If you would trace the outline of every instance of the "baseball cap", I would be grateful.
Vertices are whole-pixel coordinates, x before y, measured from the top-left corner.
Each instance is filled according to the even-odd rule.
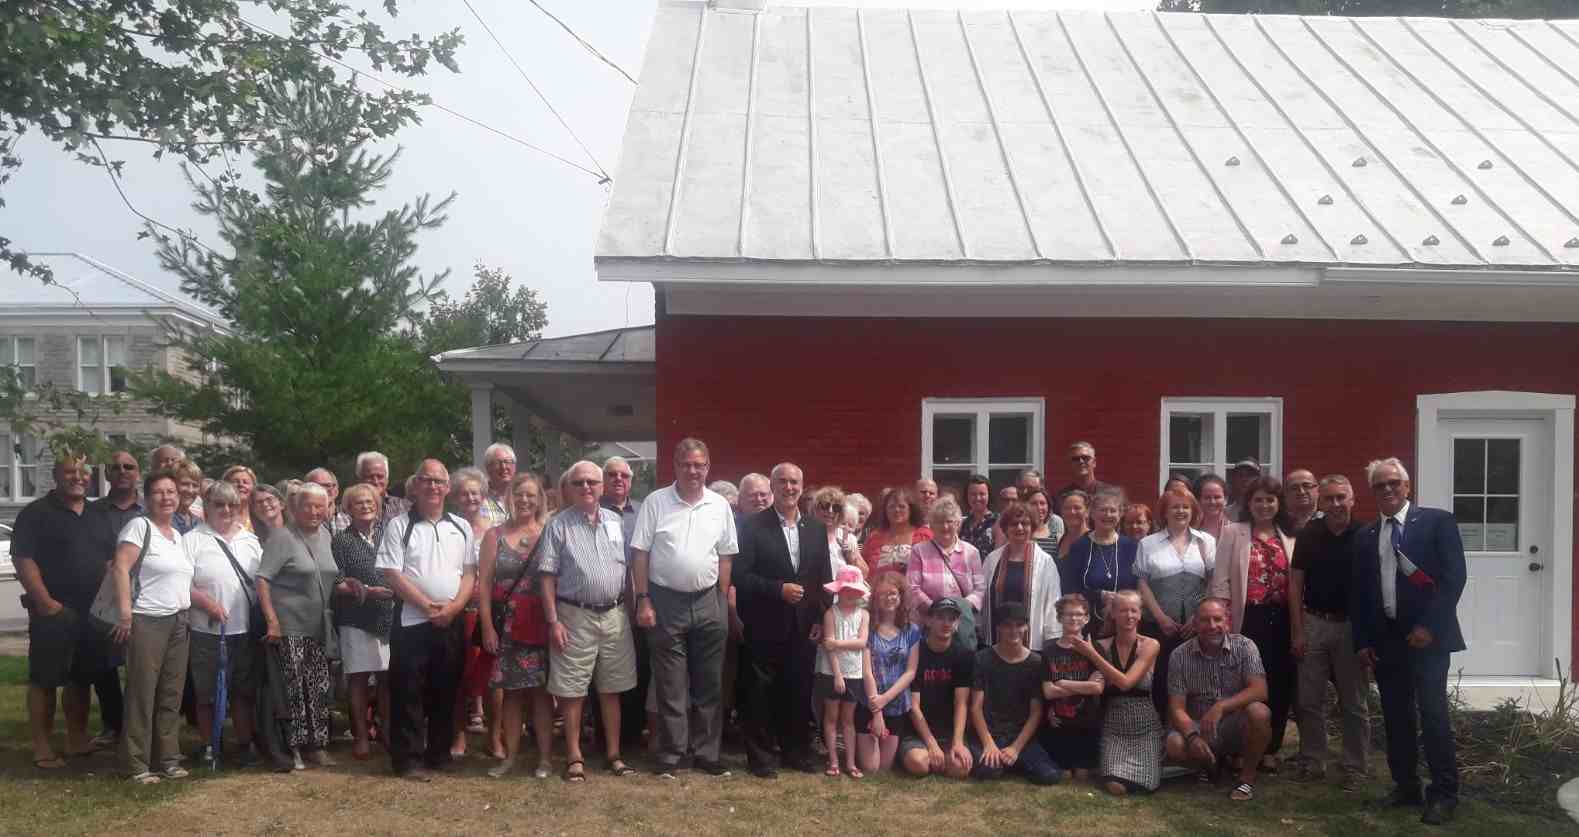
[[[958,604],[952,598],[943,598],[933,601],[928,610],[928,614],[932,616],[947,615],[957,617],[961,615],[962,611]]]

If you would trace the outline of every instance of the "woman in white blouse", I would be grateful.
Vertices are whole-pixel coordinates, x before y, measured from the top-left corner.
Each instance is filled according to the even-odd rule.
[[[1162,646],[1154,672],[1154,682],[1166,683],[1168,662],[1172,651],[1191,634],[1191,616],[1210,588],[1217,548],[1214,536],[1195,528],[1201,520],[1201,508],[1193,494],[1179,486],[1164,492],[1158,503],[1158,514],[1164,524],[1163,529],[1140,540],[1134,571],[1146,610],[1141,632],[1160,641]],[[1153,689],[1153,699],[1160,713],[1166,708],[1167,688]]]
[[[189,656],[189,613],[194,566],[172,521],[179,501],[177,481],[167,473],[156,473],[145,478],[143,488],[147,516],[133,519],[120,531],[114,559],[110,567],[116,595],[118,619],[110,634],[113,640],[126,646],[126,681],[123,730],[117,755],[123,772],[137,784],[155,784],[162,778],[180,778],[189,774],[180,765],[179,734],[181,697]],[[158,774],[149,768],[157,763]]]
[[[249,634],[251,605],[256,595],[251,582],[263,555],[259,538],[242,527],[237,514],[241,499],[231,482],[215,481],[204,495],[205,520],[181,539],[195,566],[191,592],[189,665],[195,694],[197,724],[203,743],[211,741],[220,641],[225,643],[227,691],[237,741],[244,747],[240,762],[243,767],[255,762],[253,714],[262,662]]]

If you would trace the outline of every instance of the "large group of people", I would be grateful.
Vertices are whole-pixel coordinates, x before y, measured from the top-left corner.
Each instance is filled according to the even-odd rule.
[[[465,750],[467,732],[486,732],[494,778],[514,771],[529,723],[538,778],[550,776],[556,716],[563,721],[565,782],[588,780],[582,721],[589,714],[610,777],[633,774],[621,748],[646,726],[657,777],[688,768],[723,776],[722,731],[738,715],[750,774],[768,780],[784,768],[859,778],[877,769],[985,780],[1016,772],[1035,785],[1091,780],[1114,796],[1156,791],[1167,770],[1230,778],[1230,799],[1249,802],[1266,773],[1321,782],[1331,761],[1324,719],[1329,681],[1336,685],[1342,719],[1341,785],[1352,792],[1367,784],[1367,671],[1380,687],[1395,805],[1424,805],[1423,822],[1451,820],[1459,783],[1445,692],[1449,654],[1464,647],[1455,612],[1465,580],[1464,552],[1450,513],[1413,506],[1408,471],[1395,457],[1369,462],[1364,474],[1382,517],[1369,525],[1355,519],[1356,492],[1347,476],[1293,469],[1283,481],[1248,459],[1219,475],[1172,475],[1153,505],[1098,479],[1096,448],[1082,441],[1069,446],[1070,483],[1054,491],[1034,469],[1003,487],[978,474],[955,486],[924,479],[884,490],[875,503],[833,485],[811,485],[791,461],[733,483],[709,482],[710,450],[689,437],[674,451],[674,482],[637,502],[627,461],[575,462],[552,487],[518,469],[513,449],[493,444],[480,466],[455,472],[430,458],[395,492],[386,456],[362,452],[346,490],[328,467],[270,486],[241,464],[211,481],[176,448],[154,450],[149,475],[124,451],[107,462],[108,495],[88,501],[89,467],[81,459],[57,459],[52,490],[19,515],[12,549],[30,609],[29,708],[35,766],[46,771],[110,745],[129,779],[145,784],[186,775],[178,735],[185,697],[204,742],[219,742],[217,717],[231,717],[237,760],[287,771],[329,765],[337,673],[347,683],[352,758],[368,759],[381,741],[395,774],[425,782]],[[64,691],[65,752],[52,744],[57,691]],[[89,689],[98,691],[103,733],[89,738]],[[1299,753],[1281,758],[1289,715],[1298,722]],[[1423,741],[1431,785],[1422,790],[1416,762]]]

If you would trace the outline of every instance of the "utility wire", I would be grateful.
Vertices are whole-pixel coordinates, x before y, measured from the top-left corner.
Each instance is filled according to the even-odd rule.
[[[553,115],[600,172],[602,178],[600,182],[607,182],[611,179],[596,158],[542,91],[530,78],[505,45],[474,7],[470,0],[462,0],[466,7],[544,105]]]
[[[597,179],[600,185],[608,183],[611,179],[600,169],[595,171],[542,147],[448,107],[424,94],[402,87],[326,54],[318,53],[317,56],[350,71],[355,75],[367,78],[389,89],[427,97],[429,106],[482,129],[544,155],[565,165],[578,170]],[[242,19],[242,23],[252,29],[277,38],[281,36],[255,23]]]
[[[594,47],[574,31],[563,21],[545,8],[536,0],[528,0],[532,5],[557,24],[591,54],[626,78],[631,84],[637,84],[636,80],[625,70]]]

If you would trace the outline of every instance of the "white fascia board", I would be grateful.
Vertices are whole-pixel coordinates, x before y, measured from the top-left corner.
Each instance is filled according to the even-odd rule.
[[[1579,271],[1563,270],[1546,271],[1522,270],[1379,268],[1365,267],[1333,267],[1323,270],[1322,284],[1418,285],[1453,287],[1468,287],[1481,286],[1503,288],[1517,287],[1528,288],[1579,288]]]
[[[622,281],[700,285],[857,287],[865,289],[887,287],[1035,288],[1042,287],[1313,287],[1320,283],[1321,268],[1295,265],[1126,264],[958,263],[703,262],[599,259],[594,262],[599,281]]]

